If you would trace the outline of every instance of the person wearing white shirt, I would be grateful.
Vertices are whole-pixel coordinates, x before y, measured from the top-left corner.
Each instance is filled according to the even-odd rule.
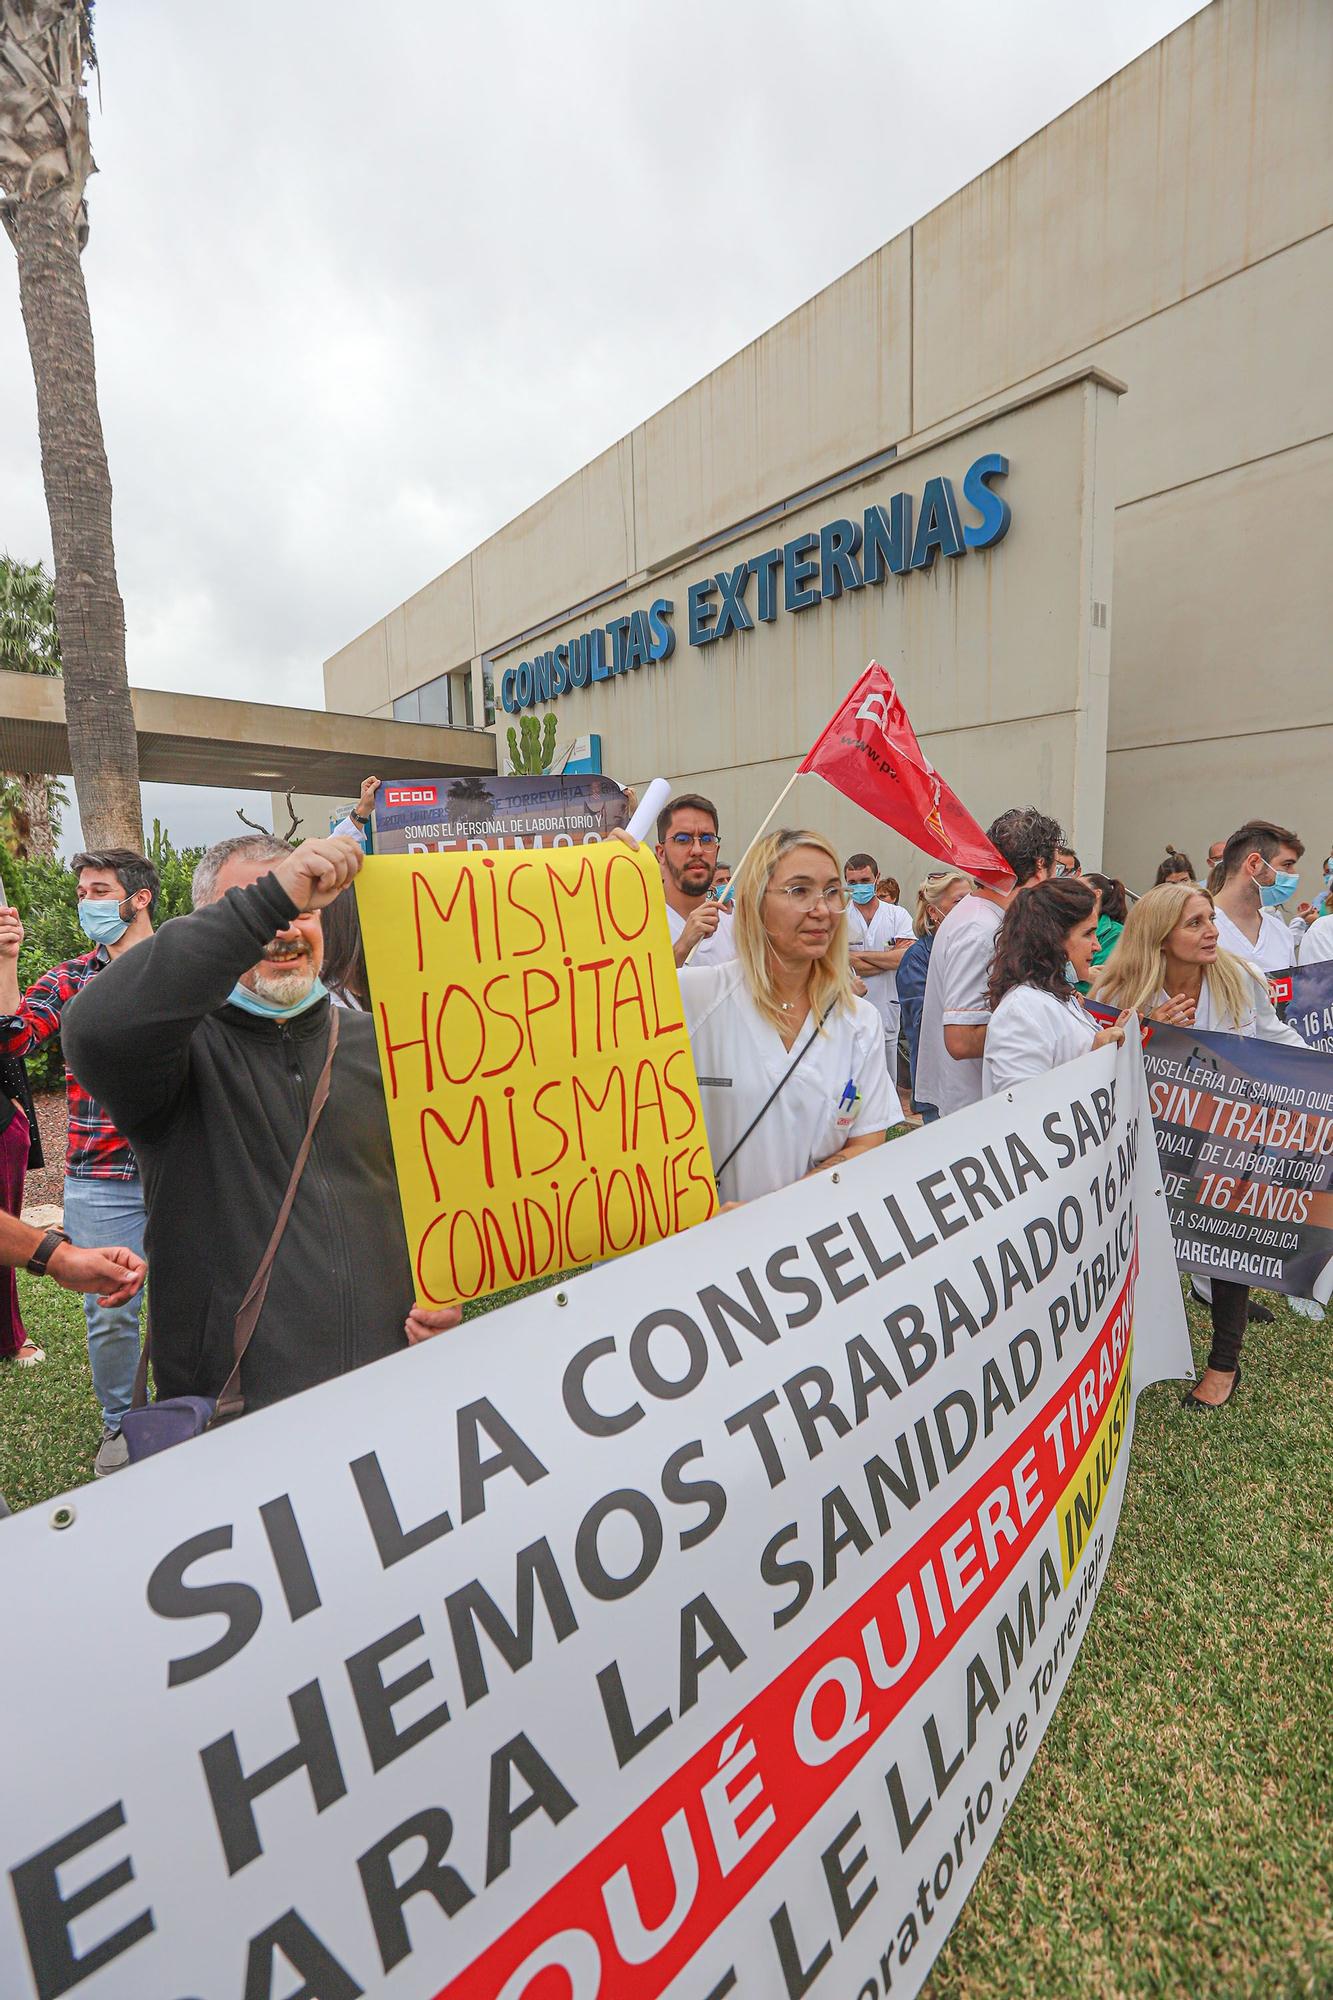
[[[669,800],[658,817],[656,854],[661,872],[674,957],[677,966],[719,964],[736,956],[731,923],[722,919],[719,904],[711,894],[718,859],[719,837],[716,806],[701,795],[683,794]]]
[[[896,901],[883,900],[877,893],[878,869],[874,856],[857,852],[845,862],[844,875],[851,901],[846,913],[848,947],[853,972],[866,983],[867,997],[878,1012],[884,1027],[887,1066],[890,1079],[896,1086],[900,1012],[897,990],[897,969],[915,937],[912,919]]]
[[[1300,888],[1296,866],[1305,848],[1296,834],[1273,823],[1255,820],[1241,827],[1226,841],[1221,862],[1222,884],[1215,894],[1215,915],[1221,949],[1259,966],[1266,974],[1284,970],[1296,961],[1296,941],[1278,911]],[[1314,912],[1303,905],[1301,913],[1309,918]]]
[[[1033,886],[1012,901],[998,932],[989,990],[992,1007],[983,1056],[983,1095],[988,1097],[1104,1046],[1124,1040],[1124,1024],[1102,1025],[1087,1011],[1076,983],[1089,980],[1098,946],[1098,893],[1077,875],[1066,875]]]
[[[1299,963],[1304,966],[1333,959],[1333,914],[1319,918],[1311,924],[1300,941],[1299,952]]]
[[[1190,885],[1162,885],[1147,892],[1130,910],[1117,950],[1093,979],[1094,998],[1169,1025],[1244,1036],[1305,1047],[1295,1029],[1277,1019],[1262,969],[1220,947],[1212,896]],[[1209,1292],[1214,1340],[1204,1374],[1183,1401],[1193,1411],[1215,1410],[1227,1404],[1240,1382],[1240,1352],[1249,1311],[1249,1287],[1213,1277]]]
[[[984,1048],[990,1015],[989,980],[996,935],[1011,899],[1029,884],[1049,878],[1063,835],[1059,823],[1031,807],[1009,809],[988,827],[987,838],[1014,871],[1015,883],[1012,889],[980,888],[957,903],[938,927],[929,963],[918,1044],[915,1096],[937,1107],[942,1118],[982,1098]]]
[[[854,993],[843,915],[847,898],[836,851],[817,833],[784,829],[757,841],[738,879],[733,927],[738,953],[730,964],[680,970],[680,989],[721,1201],[725,1204],[756,1198],[880,1145],[898,1112],[885,1061],[882,1023],[876,1009]]]

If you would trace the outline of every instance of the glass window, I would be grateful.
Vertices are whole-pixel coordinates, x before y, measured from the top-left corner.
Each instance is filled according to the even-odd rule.
[[[496,708],[494,678],[492,664],[489,658],[482,656],[482,675],[485,725],[489,727],[494,724],[496,717]]]
[[[461,718],[462,726],[472,728],[474,723],[473,708],[472,679],[470,667],[453,676],[455,685],[452,691],[452,709],[456,718]]]
[[[395,698],[393,702],[393,716],[396,721],[415,722],[420,720],[420,702],[419,691],[413,691]]]
[[[448,726],[451,720],[449,675],[442,675],[424,685],[419,691],[420,709],[420,720],[424,723],[440,726]]]

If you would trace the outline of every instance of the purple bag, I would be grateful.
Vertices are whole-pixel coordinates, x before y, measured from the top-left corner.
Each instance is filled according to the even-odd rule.
[[[150,1403],[127,1411],[122,1418],[121,1430],[132,1464],[205,1432],[214,1417],[216,1405],[212,1399],[190,1395]]]

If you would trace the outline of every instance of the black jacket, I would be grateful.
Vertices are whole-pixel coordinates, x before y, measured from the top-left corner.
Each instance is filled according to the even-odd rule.
[[[160,929],[152,940],[117,958],[66,1007],[62,1031],[71,1066],[132,1144],[145,1182],[152,1352],[158,1396],[219,1393],[231,1368],[234,1317],[264,1253],[306,1125],[310,1101],[327,1050],[328,1000],[285,1022],[264,1020],[225,1003],[233,984],[297,912],[271,875]],[[265,1307],[243,1364],[242,1385],[248,1409],[263,1406],[407,1346],[404,1324],[414,1296],[371,1019],[344,1012],[328,1097],[277,1258]]]

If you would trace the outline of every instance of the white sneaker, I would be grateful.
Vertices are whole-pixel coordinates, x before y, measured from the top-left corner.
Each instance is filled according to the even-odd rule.
[[[1312,1298],[1287,1297],[1288,1308],[1299,1316],[1311,1321],[1322,1322],[1325,1317],[1325,1309]]]

